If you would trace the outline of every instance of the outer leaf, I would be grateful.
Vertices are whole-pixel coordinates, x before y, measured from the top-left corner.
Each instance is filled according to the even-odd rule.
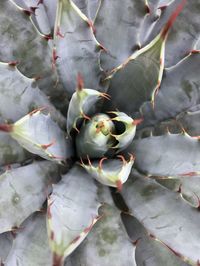
[[[184,172],[181,176],[171,177],[155,177],[156,181],[160,184],[169,189],[179,193],[183,199],[191,205],[197,208],[199,208],[200,190],[200,179],[199,177],[200,173],[190,172],[184,174]]]
[[[99,84],[102,73],[101,73],[99,65],[99,51],[101,47],[96,40],[94,36],[92,28],[91,23],[88,19],[78,8],[71,0],[63,1],[65,0],[59,0],[57,12],[56,23],[54,35],[56,46],[56,50],[54,50],[55,58],[57,62],[58,71],[61,79],[66,90],[71,94],[73,93],[76,87],[76,79],[78,72],[82,73],[87,88],[99,89]]]
[[[32,153],[36,154],[44,158],[49,160],[56,161],[60,163],[65,160],[72,155],[72,148],[70,142],[66,143],[66,137],[64,133],[55,122],[51,119],[50,114],[46,115],[41,112],[41,109],[36,109],[16,122],[12,126],[11,124],[10,134],[19,144]]]
[[[157,9],[168,6],[170,4],[175,0],[148,0],[146,1],[149,6],[150,4],[150,9],[152,8]]]
[[[158,35],[151,43],[131,56],[128,61],[118,67],[114,70],[114,74],[109,77],[111,81],[108,92],[111,97],[112,101],[106,105],[113,104],[109,109],[119,109],[127,114],[132,115],[139,110],[143,103],[147,101],[154,101],[155,94],[159,88],[162,77],[164,65],[164,49],[165,43],[161,35]]]
[[[0,194],[2,195],[0,201],[0,211],[1,215],[0,220],[0,233],[11,230],[15,227],[19,227],[22,222],[32,213],[40,209],[42,205],[46,198],[46,196],[48,185],[50,185],[53,179],[59,177],[58,172],[58,168],[54,164],[47,162],[43,162],[41,163],[34,163],[34,164],[7,171],[0,176]]]
[[[8,165],[14,163],[20,163],[31,157],[31,155],[27,152],[20,146],[19,146],[17,142],[11,138],[8,134],[1,132],[0,133],[0,165]]]
[[[7,232],[0,235],[0,263],[2,264],[5,262],[5,258],[6,259],[11,248],[13,243],[13,237],[11,233],[9,232]]]
[[[23,223],[22,228],[18,233],[13,243],[13,245],[8,257],[4,265],[32,266],[43,266],[52,265],[52,258],[50,250],[48,245],[48,241],[46,225],[46,220],[44,214],[34,214]]]
[[[122,214],[122,220],[133,243],[135,243],[136,247],[136,251],[135,253],[137,266],[141,266],[145,265],[152,266],[158,266],[162,265],[171,266],[190,266],[186,263],[185,263],[181,260],[168,248],[159,241],[148,235],[143,226],[139,223],[137,219],[132,216],[128,215]]]
[[[177,20],[174,24],[172,31],[170,32],[168,40],[166,44],[166,66],[169,67],[176,64],[182,59],[189,53],[189,51],[193,50],[200,33],[200,27],[198,17],[199,14],[198,11],[200,7],[200,1],[199,0],[195,1],[187,1],[187,2],[183,10]],[[159,32],[165,24],[173,10],[175,10],[177,6],[182,0],[171,1],[170,6],[166,6],[167,1],[158,1],[160,2],[158,6],[165,6],[165,8],[162,8],[161,14],[159,18],[150,29],[152,30],[147,37],[145,43],[147,43],[155,37]],[[142,38],[147,35],[145,31],[141,35]],[[152,13],[151,23],[153,23],[153,15]],[[143,40],[140,41],[143,43]]]
[[[58,94],[58,92],[55,88],[56,76],[52,73],[51,58],[51,49],[49,49],[48,42],[45,36],[40,35],[36,30],[30,20],[29,12],[24,12],[24,9],[20,8],[14,4],[12,0],[2,0],[0,4],[0,19],[1,26],[0,31],[1,38],[0,43],[0,61],[19,61],[20,63],[19,68],[26,76],[31,77],[43,77],[39,82],[41,87],[44,89],[46,94],[52,93],[51,94],[52,97]],[[62,89],[60,93],[63,93]]]
[[[198,122],[200,118],[200,110],[196,110],[198,111],[189,111],[184,113],[179,116],[178,117],[177,119],[181,124],[184,129],[189,135],[194,136],[199,136],[200,134],[200,126]]]
[[[15,3],[22,8],[23,8],[31,13],[31,18],[35,25],[42,33],[47,35],[51,34],[51,30],[50,25],[47,14],[45,8],[44,3],[41,2],[41,3],[37,0],[14,0]],[[53,1],[52,4],[53,6],[53,2],[55,3],[54,7],[56,11],[56,1]],[[46,4],[46,0],[44,1]]]
[[[83,265],[92,266],[96,265],[101,266],[109,266],[113,263],[117,266],[132,266],[136,265],[134,255],[134,247],[127,237],[124,230],[122,222],[120,218],[120,214],[119,210],[115,207],[113,205],[112,199],[110,199],[109,191],[106,187],[100,192],[102,197],[103,196],[106,203],[102,206],[101,211],[103,215],[102,219],[95,226],[87,237],[83,242],[77,249],[69,258],[72,265]],[[68,259],[66,265],[69,266]]]
[[[99,203],[96,198],[97,188],[96,186],[89,176],[78,166],[74,166],[69,173],[64,176],[63,177],[61,182],[53,187],[53,192],[48,201],[48,215],[47,220],[50,245],[52,250],[55,264],[57,260],[58,265],[61,265],[64,260],[84,239],[98,219],[98,213]]]
[[[132,114],[140,109],[143,103],[150,100],[154,107],[154,99],[159,89],[162,78],[164,66],[165,49],[165,45],[166,41],[169,31],[173,24],[176,18],[179,14],[183,8],[185,0],[183,0],[177,7],[170,17],[168,21],[162,29],[160,33],[146,46],[140,50],[136,52],[124,63],[115,69],[109,78],[112,78],[110,86],[108,92],[111,96],[113,105],[112,108],[120,108],[120,111],[123,111],[129,114]],[[131,103],[129,105],[126,103]]]
[[[96,15],[98,12],[99,7],[101,3],[101,0],[75,0],[73,1],[85,15],[93,21],[95,20]]]
[[[62,127],[65,125],[65,120],[63,116],[58,112],[50,102],[46,96],[40,91],[34,80],[35,79],[30,79],[21,74],[19,70],[14,66],[9,66],[9,64],[4,63],[0,63],[0,96],[1,94],[0,103],[0,120],[6,120],[14,122],[29,112],[37,108],[42,106],[46,106],[50,107],[52,116],[54,120],[58,122]]]
[[[174,193],[162,187],[154,181],[147,178],[141,178],[134,180],[130,180],[126,186],[124,186],[123,195],[131,210],[134,215],[156,239],[158,239],[173,250],[177,255],[190,264],[197,265],[199,261],[199,253],[198,251],[200,247],[199,240],[200,235],[198,230],[199,226],[199,212],[195,209],[186,204]]]
[[[157,96],[155,100],[155,105],[153,110],[151,106],[146,106],[143,110],[145,121],[149,124],[154,124],[158,121],[162,121],[171,118],[175,118],[179,114],[184,111],[197,105],[200,103],[199,90],[200,92],[200,78],[197,70],[200,66],[200,54],[198,53],[196,54],[192,54],[175,66],[165,71],[161,87]]]
[[[183,134],[167,134],[163,136],[150,137],[134,141],[131,150],[134,151],[136,157],[135,164],[137,168],[141,171],[151,175],[157,175],[172,176],[179,175],[185,173],[199,171],[200,169],[199,163],[200,159],[200,142],[196,139],[194,139],[187,135]]]
[[[102,158],[99,162],[95,161],[91,163],[89,159],[88,160],[88,165],[82,162],[81,165],[91,176],[101,183],[105,185],[113,187],[117,187],[119,191],[120,190],[122,189],[122,184],[126,182],[128,178],[132,167],[134,162],[134,158],[131,154],[129,161],[126,161],[124,157],[119,155],[118,157],[121,159],[110,159],[106,160],[105,161],[106,157]],[[104,164],[103,163],[104,160],[105,160]]]
[[[39,4],[42,5],[43,5],[46,12],[46,13],[49,23],[51,31],[52,33],[54,30],[55,21],[56,17],[56,13],[57,1],[51,0],[44,0],[46,1],[42,1],[44,2]],[[40,23],[40,27],[42,27],[42,23]]]
[[[140,27],[146,13],[145,5],[144,1],[132,1],[130,0],[124,1],[123,6],[120,0],[112,0],[108,1],[104,0],[101,1],[97,16],[95,20],[95,24],[96,34],[97,40],[106,48],[108,52],[102,55],[102,64],[103,68],[107,70],[115,67],[124,62],[134,51],[138,49],[139,41],[139,33]]]

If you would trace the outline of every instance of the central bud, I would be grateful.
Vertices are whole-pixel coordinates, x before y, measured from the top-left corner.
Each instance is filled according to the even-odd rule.
[[[76,138],[76,145],[77,155],[82,158],[86,158],[87,156],[91,158],[100,158],[105,155],[108,150],[113,146],[115,140],[114,139],[112,135],[114,132],[114,124],[108,115],[99,113],[101,114],[99,114],[95,115],[92,119],[86,122],[84,122],[81,128],[79,133]]]

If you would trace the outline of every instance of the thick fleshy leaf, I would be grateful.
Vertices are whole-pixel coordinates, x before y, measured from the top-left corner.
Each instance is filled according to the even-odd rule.
[[[200,102],[199,92],[200,88],[200,77],[197,70],[200,66],[200,53],[193,53],[175,66],[166,70],[164,74],[162,82],[161,87],[158,94],[155,99],[155,103],[154,110],[151,105],[146,105],[143,109],[143,114],[145,119],[144,124],[154,124],[158,121],[162,121],[170,118],[174,118],[183,111],[187,111],[187,109],[197,106]]]
[[[200,143],[198,139],[191,138],[189,135],[183,134],[168,134],[161,136],[154,136],[136,140],[133,143],[131,150],[136,156],[135,164],[138,169],[143,172],[152,175],[157,175],[172,176],[179,175],[183,173],[193,172],[200,171],[200,167],[199,163],[200,159]]]
[[[31,18],[34,24],[38,29],[40,31],[44,34],[46,35],[50,35],[51,33],[51,29],[48,17],[45,8],[44,4],[45,2],[46,4],[46,0],[40,3],[40,1],[36,0],[13,0],[16,4],[22,8],[23,8],[31,13]],[[53,6],[53,2],[57,3],[55,2],[57,1],[51,1]],[[55,11],[56,9],[56,5],[54,5]],[[56,14],[56,11],[55,12]]]
[[[181,124],[185,131],[191,136],[200,136],[200,124],[198,122],[200,119],[200,112],[199,107],[197,111],[189,111],[182,114],[177,117],[177,119]]]
[[[93,159],[96,158],[102,158],[111,147],[112,145],[113,147],[114,140],[111,134],[114,130],[114,123],[113,123],[108,115],[101,113],[103,114],[98,114],[92,117],[92,119],[86,123],[82,125],[80,131],[76,137],[76,147],[77,155],[82,158],[86,158],[88,157]]]
[[[52,32],[54,31],[54,27],[55,23],[56,15],[57,1],[53,0],[43,0],[45,1],[40,1],[40,4],[38,5],[43,5],[46,13],[51,31]],[[40,28],[43,27],[42,22],[41,20],[41,23],[39,23]]]
[[[58,122],[60,126],[65,127],[65,121],[64,117],[60,114],[50,102],[46,96],[40,91],[34,80],[35,79],[30,79],[21,74],[19,70],[14,66],[4,63],[0,63],[0,96],[1,94],[0,101],[0,121],[6,120],[14,122],[26,114],[35,109],[42,106],[50,107],[53,119]]]
[[[14,265],[23,266],[48,266],[52,265],[52,258],[50,249],[48,243],[48,241],[45,215],[40,213],[35,213],[25,221],[22,225],[22,229],[19,230],[15,239],[14,239],[12,248],[6,260],[5,265],[10,265],[16,266]]]
[[[2,0],[0,4],[0,22],[1,26],[0,31],[1,38],[0,43],[0,61],[6,61],[4,62],[15,61],[19,61],[19,68],[22,73],[29,77],[40,77],[43,79],[38,80],[40,87],[44,90],[47,95],[51,94],[51,97],[58,94],[58,86],[55,91],[56,75],[52,71],[51,56],[52,52],[47,40],[49,38],[39,34],[30,19],[30,12],[25,12],[24,9],[19,7],[20,6],[15,5],[13,1]],[[62,89],[60,93],[64,93]]]
[[[199,0],[195,1],[187,1],[186,5],[185,5],[183,10],[175,23],[172,30],[169,34],[168,40],[166,44],[166,56],[165,65],[168,67],[173,66],[186,56],[190,51],[194,49],[195,44],[199,36],[200,32],[199,15],[198,11],[200,7],[200,1]],[[182,2],[181,0],[171,1],[171,3],[165,8],[161,8],[161,14],[158,20],[153,24],[153,13],[152,16],[151,23],[153,27],[149,24],[147,29],[151,29],[148,37],[144,43],[147,43],[158,34],[169,18],[170,15],[176,8],[179,3]],[[165,1],[158,1],[163,5],[161,6],[165,6]],[[143,37],[146,35],[147,30],[140,35]],[[143,40],[140,41],[143,43]]]
[[[26,151],[14,140],[6,133],[2,132],[0,132],[0,166],[7,165],[14,163],[20,163],[31,157],[31,154],[30,154]]]
[[[4,263],[8,255],[8,253],[9,253],[13,243],[13,238],[12,233],[8,232],[1,234],[0,237],[0,262],[1,264]]]
[[[82,242],[98,219],[98,209],[100,205],[97,199],[97,188],[95,184],[88,174],[78,166],[74,166],[62,179],[58,184],[53,186],[53,192],[49,198],[48,203],[48,215],[47,219],[49,240],[55,264],[56,261],[63,262],[66,257]]]
[[[79,87],[81,88],[77,88],[76,92],[74,92],[71,98],[68,109],[67,120],[67,130],[70,135],[70,131],[74,128],[75,130],[77,127],[77,123],[80,118],[82,118],[91,119],[87,116],[92,114],[92,110],[94,110],[94,106],[97,101],[102,98],[108,98],[107,94],[99,92],[100,91]]]
[[[97,13],[98,13],[99,7],[101,3],[101,0],[75,0],[73,1],[85,15],[93,21],[94,21]]]
[[[54,61],[56,61],[59,74],[61,80],[66,90],[71,94],[75,91],[76,85],[76,78],[79,72],[81,73],[84,79],[86,87],[87,88],[99,89],[99,83],[102,75],[99,64],[99,55],[101,47],[99,43],[96,40],[93,33],[93,29],[90,21],[71,0],[59,0],[58,5],[55,30],[54,33],[55,46],[54,53]]]
[[[146,265],[151,266],[159,266],[163,265],[170,266],[188,266],[190,265],[184,262],[173,253],[169,248],[159,241],[148,235],[147,231],[144,228],[139,222],[136,218],[130,215],[122,214],[122,220],[126,228],[128,234],[133,243],[135,243],[136,247],[135,257],[137,265],[138,266],[142,266]]]
[[[67,260],[65,266],[69,266],[70,265],[68,261],[70,261],[73,266],[80,265],[95,266],[93,265],[104,266],[110,266],[113,262],[115,266],[136,266],[134,252],[135,248],[128,238],[125,232],[120,216],[120,211],[114,206],[109,194],[109,190],[105,187],[100,191],[100,193],[106,203],[101,207],[102,218],[95,226],[87,237],[83,242]]]
[[[108,92],[112,99],[111,106],[112,110],[117,108],[123,111],[129,115],[132,115],[139,110],[146,101],[150,101],[153,107],[154,103],[155,97],[159,90],[163,74],[165,55],[165,45],[169,31],[171,28],[176,18],[179,14],[183,7],[184,1],[182,1],[171,15],[169,19],[158,35],[148,44],[144,47],[138,51],[134,53],[122,64],[113,70],[110,76],[106,79],[111,79],[110,85],[108,91]]]
[[[66,142],[66,138],[65,134],[59,127],[51,118],[50,114],[46,115],[42,113],[42,109],[36,109],[13,124],[10,125],[6,124],[0,125],[0,130],[7,131],[11,136],[13,138],[23,147],[30,152],[38,155],[44,158],[49,160],[56,161],[60,163],[65,160],[73,154],[73,153],[70,141]]]
[[[173,0],[146,0],[147,3],[150,7],[150,12],[151,10],[152,12],[151,7],[154,9],[158,9],[161,8],[165,6],[165,7],[169,5],[169,4],[173,2]]]
[[[48,191],[48,186],[55,180],[59,178],[58,169],[56,165],[52,163],[48,162],[41,162],[26,166],[15,169],[8,170],[0,176],[0,192],[1,196],[0,201],[0,211],[1,215],[0,220],[0,232],[10,231],[13,228],[19,227],[22,222],[32,213],[40,209],[46,198]]]
[[[154,181],[148,178],[141,178],[131,179],[124,187],[123,196],[130,209],[136,218],[143,224],[146,229],[154,238],[159,240],[167,246],[177,255],[185,261],[192,265],[197,265],[199,261],[199,253],[198,251],[200,247],[199,239],[200,235],[198,228],[199,228],[199,217],[200,215],[198,211],[187,204],[175,193],[164,188]]]
[[[109,77],[111,80],[109,88],[108,93],[111,97],[111,101],[105,104],[111,110],[115,110],[116,108],[130,115],[134,115],[134,112],[138,111],[144,102],[149,101],[154,102],[155,94],[159,88],[161,81],[163,72],[164,64],[164,52],[165,42],[162,35],[158,35],[150,44],[138,51],[133,54],[126,62],[115,69],[113,74]]]
[[[114,148],[120,149],[117,151],[120,151],[127,148],[131,142],[132,142],[135,135],[136,129],[136,125],[143,121],[142,120],[142,119],[135,120],[130,117],[124,113],[122,112],[110,112],[116,116],[113,119],[112,117],[112,121],[116,121],[122,123],[124,127],[124,131],[123,132],[119,134],[114,134],[113,132],[112,136],[116,139],[118,143],[117,144]]]
[[[122,184],[126,182],[128,178],[132,168],[134,161],[135,158],[131,155],[130,154],[130,158],[127,162],[124,157],[119,155],[119,159],[108,159],[108,161],[106,157],[102,158],[99,162],[97,161],[93,161],[92,163],[89,159],[88,161],[88,165],[83,162],[82,161],[81,165],[89,174],[102,184],[113,187],[117,187],[119,191],[120,190],[122,189]]]
[[[196,172],[191,172],[187,173],[183,173],[182,175],[174,177],[168,176],[170,177],[152,177],[160,184],[169,189],[179,193],[183,199],[191,205],[197,208],[199,208],[200,200],[200,172],[194,173]]]
[[[98,41],[106,48],[107,52],[102,54],[101,58],[102,67],[107,70],[112,69],[117,66],[124,62],[134,51],[138,49],[139,41],[139,33],[141,24],[146,14],[145,1],[137,1],[127,0],[123,2],[123,6],[120,0],[108,0],[110,1],[103,0],[100,4],[97,16],[94,24],[96,31],[96,36]]]

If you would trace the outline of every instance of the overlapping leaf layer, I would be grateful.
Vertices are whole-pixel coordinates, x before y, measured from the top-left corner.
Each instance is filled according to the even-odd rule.
[[[2,265],[11,266],[75,266],[79,265],[116,266],[155,266],[166,265],[173,266],[200,265],[199,229],[200,191],[200,128],[199,124],[200,112],[200,48],[199,41],[200,27],[199,18],[200,0],[191,1],[181,0],[56,0],[1,0],[0,7],[0,189],[0,260]],[[110,191],[112,186],[112,198]]]

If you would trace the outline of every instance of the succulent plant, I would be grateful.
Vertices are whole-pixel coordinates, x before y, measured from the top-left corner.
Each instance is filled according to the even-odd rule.
[[[0,5],[0,151],[0,253],[1,265],[12,266],[62,266],[94,266],[135,266],[159,266],[164,265],[175,266],[200,265],[199,219],[200,201],[200,130],[199,123],[200,59],[199,40],[200,26],[199,19],[200,1],[168,0],[72,0],[1,0]]]

